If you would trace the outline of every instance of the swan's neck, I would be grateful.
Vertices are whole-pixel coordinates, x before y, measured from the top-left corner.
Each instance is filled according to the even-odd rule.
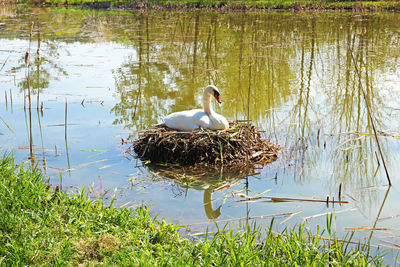
[[[205,113],[207,113],[209,116],[213,114],[214,112],[211,106],[211,98],[212,96],[210,94],[206,93],[203,96],[203,106]]]

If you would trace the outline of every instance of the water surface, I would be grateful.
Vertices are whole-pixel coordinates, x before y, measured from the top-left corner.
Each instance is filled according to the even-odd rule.
[[[109,200],[114,196],[116,205],[133,206],[144,203],[152,205],[151,211],[168,220],[190,226],[192,233],[215,228],[214,222],[230,222],[239,226],[251,221],[268,226],[272,215],[277,215],[275,222],[277,229],[304,222],[313,232],[317,225],[325,226],[326,213],[336,212],[335,229],[341,237],[354,228],[379,228],[385,230],[357,231],[354,241],[371,239],[375,252],[385,248],[395,249],[400,242],[399,226],[400,143],[400,107],[398,102],[400,91],[400,15],[395,13],[358,14],[336,13],[228,13],[206,12],[103,12],[57,9],[22,9],[4,6],[0,11],[0,117],[1,148],[4,154],[11,150],[18,162],[31,159],[30,141],[36,164],[46,172],[52,184],[59,184],[61,175],[63,188],[73,192],[85,186],[95,198],[104,195]],[[143,164],[133,156],[123,152],[129,147],[120,141],[163,121],[163,117],[171,112],[200,107],[203,88],[212,83],[220,88],[223,104],[213,107],[230,120],[249,120],[266,133],[265,137],[285,148],[276,162],[254,170],[253,175],[233,174],[227,170],[211,173],[194,173],[186,168],[174,171]],[[240,202],[239,193],[251,196],[268,191],[262,196],[311,199],[338,199],[339,189],[342,197],[348,204],[330,204],[314,202]],[[389,187],[366,108],[366,100],[370,105],[393,187]],[[227,183],[235,186],[222,191],[212,190]],[[24,56],[27,51],[31,52],[29,68],[25,65]],[[351,51],[360,70],[361,81],[355,71]],[[64,125],[67,105],[67,132]],[[29,92],[31,96],[31,112],[29,112]],[[30,39],[31,22],[35,23]],[[36,52],[40,45],[40,60]]]

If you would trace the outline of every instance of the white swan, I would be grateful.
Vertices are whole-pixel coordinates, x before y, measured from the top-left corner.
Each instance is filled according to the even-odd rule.
[[[229,128],[229,124],[226,118],[221,115],[214,112],[211,106],[211,98],[213,95],[220,104],[221,102],[219,96],[220,94],[218,88],[212,85],[210,85],[205,88],[203,96],[203,109],[196,109],[178,112],[173,113],[164,118],[165,124],[170,128],[182,131],[191,131],[195,129],[204,128],[215,130],[221,130]]]

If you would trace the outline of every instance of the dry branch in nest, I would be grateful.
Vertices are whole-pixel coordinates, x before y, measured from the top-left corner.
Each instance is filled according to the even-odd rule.
[[[206,166],[224,166],[236,168],[247,167],[269,163],[277,159],[280,146],[272,143],[265,139],[261,138],[261,133],[252,125],[238,121],[230,122],[230,129],[217,131],[202,129],[189,132],[180,132],[169,128],[164,125],[158,125],[151,129],[139,134],[137,139],[132,141],[131,149],[133,149],[141,160],[148,160],[153,163],[170,163],[184,165],[204,164]]]

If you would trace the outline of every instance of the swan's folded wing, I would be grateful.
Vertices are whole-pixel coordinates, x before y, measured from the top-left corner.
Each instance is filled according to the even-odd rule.
[[[218,130],[224,130],[229,128],[229,124],[226,118],[223,116],[219,114],[215,113],[213,113],[211,119],[213,127],[209,129]]]
[[[203,110],[199,109],[191,110],[173,113],[164,118],[164,121],[168,127],[174,129],[182,131],[190,131],[196,129],[200,127],[204,128],[208,128],[211,122],[207,114]]]

